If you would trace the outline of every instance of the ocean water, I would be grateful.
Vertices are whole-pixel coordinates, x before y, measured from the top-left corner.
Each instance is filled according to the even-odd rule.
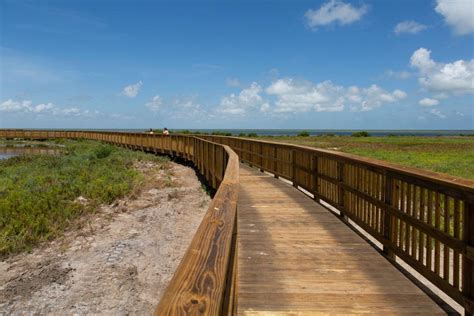
[[[197,132],[206,133],[219,132],[230,133],[234,135],[238,135],[241,133],[249,134],[250,133],[254,133],[260,136],[295,136],[304,130],[312,136],[324,135],[331,134],[339,136],[349,136],[353,133],[363,131],[363,130],[350,130],[328,129],[186,129],[191,132]],[[449,136],[470,135],[474,135],[474,130],[365,130],[372,136],[389,136],[393,135],[400,136]],[[122,131],[129,131],[131,132],[144,131],[147,129],[133,129],[125,130],[119,130]],[[171,132],[178,132],[185,129],[171,129]]]
[[[250,133],[254,133],[260,136],[295,136],[304,130],[312,136],[324,135],[331,134],[341,136],[348,136],[355,132],[366,131],[372,136],[388,136],[392,135],[401,136],[449,136],[470,135],[474,135],[474,130],[363,130],[341,129],[197,129],[175,128],[171,128],[170,132],[178,132],[182,130],[188,130],[191,132],[196,132],[207,133],[218,132],[231,133],[236,136],[242,133],[248,134]],[[109,131],[138,132],[145,132],[149,130],[149,128],[145,128],[141,129],[84,129],[82,130]],[[67,129],[48,129],[51,130],[69,130]],[[68,129],[72,131],[76,129]]]

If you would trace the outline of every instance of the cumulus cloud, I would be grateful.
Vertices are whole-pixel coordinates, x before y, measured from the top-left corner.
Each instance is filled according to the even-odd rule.
[[[349,105],[353,111],[369,111],[381,106],[385,103],[391,103],[402,100],[406,97],[406,93],[400,90],[396,90],[389,92],[376,85],[372,85],[367,88],[361,88],[356,86],[346,87],[333,84],[330,80],[315,84],[305,81],[296,81],[290,78],[286,79],[280,79],[272,83],[266,90],[267,93],[276,97],[275,106],[274,110],[276,113],[289,112],[307,112],[311,111],[320,112],[330,112],[343,111],[346,105]]]
[[[450,92],[458,94],[469,93],[474,93],[474,58],[469,61],[460,60],[445,64],[436,62],[431,58],[431,51],[421,47],[420,49],[416,50],[411,57],[411,66],[419,70],[419,76],[418,80],[420,84],[428,90],[440,92]]]
[[[399,35],[403,33],[412,34],[416,34],[426,29],[427,27],[428,26],[418,23],[419,22],[408,20],[410,21],[403,21],[397,24],[394,29],[395,34]]]
[[[438,110],[436,109],[431,109],[429,113],[439,118],[443,119],[447,118],[447,116]]]
[[[384,72],[384,76],[387,77],[403,80],[411,78],[412,74],[410,72],[406,71],[400,71],[388,70]]]
[[[471,0],[437,0],[437,4],[435,8],[436,12],[443,16],[446,23],[453,28],[454,33],[458,35],[463,35],[474,32],[474,2]]]
[[[439,104],[439,101],[436,99],[428,98],[424,98],[420,100],[419,103],[422,106],[427,106],[425,107],[435,106]]]
[[[403,99],[407,96],[405,92],[397,89],[391,92],[389,92],[374,84],[368,88],[362,89],[360,94],[361,100],[359,103],[354,109],[362,111],[368,111],[372,110],[381,106],[385,103],[393,103],[399,101]]]
[[[227,78],[226,81],[226,85],[230,87],[239,87],[241,83],[240,83],[239,79],[235,78]]]
[[[32,102],[29,100],[19,101],[15,101],[11,99],[9,99],[0,104],[0,111],[5,112],[27,112],[31,111],[32,106]]]
[[[150,101],[145,104],[145,106],[154,112],[158,111],[161,107],[163,102],[161,97],[159,95],[155,95]]]
[[[33,101],[27,100],[17,101],[10,99],[0,103],[0,112],[4,112],[22,114],[31,114],[52,116],[73,117],[92,117],[100,113],[97,111],[83,110],[77,107],[68,107],[66,108],[57,106],[52,103],[44,103],[33,105]]]
[[[169,114],[177,118],[185,118],[197,120],[207,117],[209,115],[205,109],[204,110],[197,100],[197,96],[186,96],[184,97],[178,97],[174,99],[171,103],[170,113]]]
[[[129,85],[123,88],[122,95],[124,95],[130,98],[133,98],[137,96],[142,85],[142,81],[137,82],[137,83]]]
[[[334,23],[341,25],[347,25],[355,22],[361,19],[363,15],[367,14],[368,6],[364,5],[357,7],[339,0],[330,0],[322,5],[319,9],[315,10],[309,9],[305,14],[306,23],[310,28],[315,29],[320,26],[328,25]]]
[[[253,111],[267,111],[269,107],[268,103],[261,97],[262,87],[255,82],[253,82],[249,87],[244,89],[237,95],[235,94],[231,94],[222,98],[219,106],[216,111],[223,114],[236,115],[245,115]]]
[[[343,88],[335,85],[328,81],[317,84],[313,84],[305,81],[298,82],[290,78],[285,79],[280,79],[272,83],[266,90],[267,94],[276,96],[275,108],[275,112],[279,113],[288,112],[303,112],[314,111],[318,112],[327,111],[342,111],[344,108],[344,100],[341,96]]]

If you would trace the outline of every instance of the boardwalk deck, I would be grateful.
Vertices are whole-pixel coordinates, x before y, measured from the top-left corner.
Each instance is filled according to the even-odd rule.
[[[238,248],[237,309],[239,315],[258,315],[262,314],[281,315],[308,315],[329,313],[346,314],[366,314],[445,315],[444,311],[424,293],[387,261],[374,249],[327,210],[302,193],[285,183],[249,167],[241,165],[240,172],[240,190],[238,206]]]

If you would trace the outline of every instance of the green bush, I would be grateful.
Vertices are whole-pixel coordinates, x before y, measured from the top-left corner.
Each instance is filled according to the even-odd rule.
[[[146,154],[91,141],[68,141],[61,141],[64,146],[65,155],[53,156],[40,155],[34,156],[20,156],[0,161],[0,257],[11,253],[29,249],[34,245],[42,241],[48,240],[57,236],[79,216],[84,213],[94,211],[101,203],[110,203],[118,197],[123,197],[142,181],[142,176],[133,166],[135,160],[143,160],[164,161],[163,159],[150,154]],[[80,195],[88,200],[86,204],[79,203],[75,201]]]
[[[361,131],[357,132],[352,133],[352,135],[350,136],[355,137],[368,137],[371,135],[368,132],[364,131]]]
[[[297,136],[300,137],[308,137],[310,136],[309,132],[305,131],[302,131],[298,133]]]
[[[228,132],[218,131],[213,131],[211,135],[222,136],[232,136],[232,133]]]
[[[99,159],[103,159],[109,157],[112,152],[114,148],[112,146],[108,145],[103,145],[94,150],[95,156]]]

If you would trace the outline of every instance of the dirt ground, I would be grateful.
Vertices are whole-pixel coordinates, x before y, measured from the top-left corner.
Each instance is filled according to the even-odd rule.
[[[133,199],[124,199],[103,207],[85,221],[82,228],[69,231],[61,238],[42,246],[27,254],[19,254],[0,262],[0,314],[115,314],[151,314],[159,300],[189,244],[208,206],[210,199],[202,189],[193,169],[174,163],[170,163],[171,170],[158,170],[151,162],[137,166],[146,174],[150,184]],[[86,199],[80,199],[80,203],[87,203]]]

